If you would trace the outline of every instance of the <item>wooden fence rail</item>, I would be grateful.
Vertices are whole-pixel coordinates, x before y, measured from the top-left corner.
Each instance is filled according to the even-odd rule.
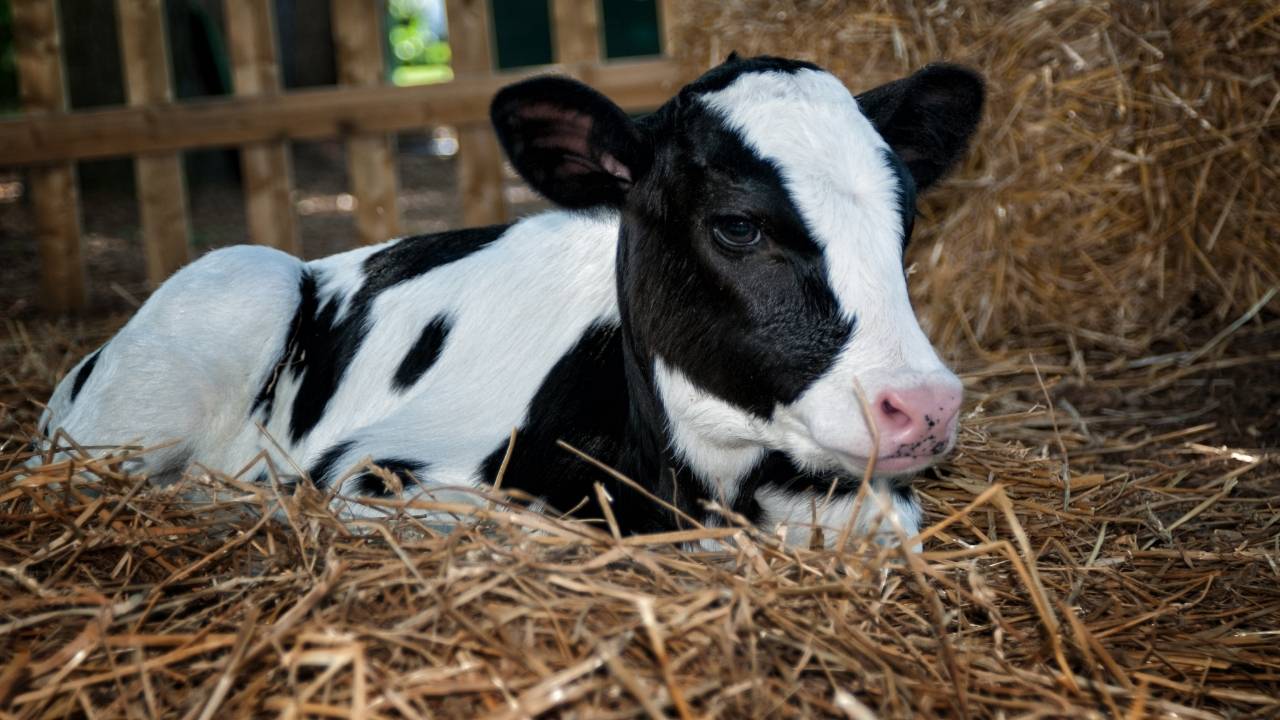
[[[682,78],[679,69],[666,58],[607,63],[602,61],[596,0],[551,0],[557,65],[514,73],[494,73],[489,9],[485,0],[446,0],[455,80],[416,88],[386,86],[380,2],[365,0],[331,0],[339,83],[338,87],[282,92],[270,0],[223,0],[235,92],[230,97],[173,102],[161,0],[116,0],[128,106],[68,112],[56,3],[51,0],[12,0],[23,114],[0,121],[0,166],[29,166],[30,192],[40,250],[43,303],[51,313],[82,311],[87,300],[74,162],[103,157],[134,156],[148,281],[156,285],[190,258],[190,231],[180,152],[199,148],[234,146],[240,148],[249,240],[299,254],[288,142],[337,137],[346,141],[348,174],[359,243],[379,242],[400,233],[394,133],[445,124],[459,127],[458,184],[466,224],[502,222],[507,214],[502,192],[502,157],[487,121],[488,102],[499,88],[524,75],[557,71],[587,81],[630,111],[652,109],[672,95]]]

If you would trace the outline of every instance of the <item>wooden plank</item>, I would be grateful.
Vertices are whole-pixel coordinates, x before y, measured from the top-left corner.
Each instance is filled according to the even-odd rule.
[[[674,55],[674,47],[676,36],[676,26],[673,3],[668,0],[657,0],[657,8],[660,37],[660,53],[668,58]]]
[[[503,163],[504,155],[491,128],[483,125],[472,125],[458,128],[459,150],[457,170],[458,193],[462,201],[462,217],[464,226],[478,226],[505,223],[509,217],[503,189],[504,179]]]
[[[488,122],[486,103],[484,115],[469,122],[458,123],[457,181],[464,226],[496,224],[506,222],[508,215],[503,189],[503,156],[495,135]],[[445,0],[455,84],[462,86],[474,86],[492,75],[494,53],[487,0]]]
[[[80,213],[75,168],[73,163],[62,163],[57,165],[33,167],[28,176],[36,229],[41,271],[41,299],[46,310],[55,314],[78,313],[85,309],[87,302],[86,278],[79,217]]]
[[[553,0],[553,31],[557,62],[564,64],[598,62],[601,58],[600,21],[598,0]]]
[[[288,143],[283,140],[258,137],[255,142],[241,142],[241,166],[249,237],[255,243],[274,247],[301,256],[292,197],[293,182]],[[235,95],[242,98],[264,98],[268,107],[282,99],[279,66],[277,60],[273,6],[272,0],[223,0],[232,66]],[[276,133],[276,139],[287,133]]]
[[[28,165],[69,160],[122,156],[161,151],[230,146],[286,139],[315,139],[339,137],[355,132],[394,132],[442,124],[460,125],[487,122],[489,101],[499,88],[528,76],[556,72],[588,82],[630,112],[655,108],[675,94],[685,77],[676,63],[663,59],[611,63],[605,66],[547,67],[418,87],[336,88],[295,91],[280,96],[201,99],[157,108],[122,108],[65,113],[30,113],[0,121],[0,166]]]
[[[469,81],[478,81],[491,74],[494,65],[488,4],[486,0],[445,0],[451,55],[451,64],[456,78],[464,78]]]
[[[190,259],[187,202],[181,155],[175,151],[138,155],[134,161],[148,280],[155,288]],[[146,107],[172,103],[172,94],[163,4],[162,0],[117,0],[117,18],[129,106]]]
[[[356,133],[346,139],[348,177],[351,191],[355,199],[355,215],[358,238],[362,244],[372,244],[384,241],[400,234],[400,221],[397,203],[398,194],[394,139],[391,135]],[[339,83],[346,86],[376,87],[384,84],[384,62],[382,42],[384,3],[365,0],[331,0],[333,34],[337,57]]]
[[[28,174],[41,266],[42,303],[47,310],[54,313],[80,312],[86,305],[86,283],[79,218],[80,213],[75,167],[66,157],[32,169]],[[56,3],[46,0],[13,0],[11,6],[21,105],[27,112],[23,119],[39,122],[67,108],[60,48],[60,37]]]

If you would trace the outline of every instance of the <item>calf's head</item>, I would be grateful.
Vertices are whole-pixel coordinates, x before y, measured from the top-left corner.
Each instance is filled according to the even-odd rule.
[[[565,78],[536,78],[505,88],[494,100],[491,113],[499,138],[518,172],[545,197],[566,208],[606,208],[621,212],[617,286],[626,342],[663,409],[673,449],[697,469],[728,479],[747,471],[770,450],[785,452],[801,469],[861,472],[872,457],[880,476],[921,469],[949,450],[954,441],[962,385],[940,360],[916,321],[908,296],[902,256],[915,216],[915,194],[936,182],[964,150],[979,118],[984,93],[980,78],[960,67],[937,65],[855,97],[835,77],[811,64],[774,58],[729,58],[650,115],[635,121],[595,90]]]

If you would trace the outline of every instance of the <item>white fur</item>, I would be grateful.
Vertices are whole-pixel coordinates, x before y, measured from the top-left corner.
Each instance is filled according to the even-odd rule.
[[[554,363],[567,353],[592,323],[618,324],[614,274],[618,221],[616,213],[583,214],[552,212],[525,219],[488,247],[421,277],[381,292],[373,308],[374,324],[323,418],[297,451],[311,461],[336,441],[355,439],[357,447],[336,466],[345,468],[366,456],[428,458],[432,483],[448,485],[477,484],[479,464],[524,421],[528,404]],[[447,314],[453,324],[435,365],[409,392],[393,391],[389,380],[428,320],[439,314]]]
[[[153,473],[179,472],[189,459],[207,460],[209,451],[243,427],[256,387],[260,387],[284,343],[297,302],[302,262],[282,252],[261,246],[240,246],[212,252],[177,273],[159,288],[126,325],[104,347],[76,402],[70,402],[71,385],[83,361],[58,387],[48,407],[49,434],[60,428],[81,444],[104,447],[132,444],[148,447],[167,446],[143,456],[141,467]],[[250,457],[236,458],[242,464]]]
[[[694,385],[681,371],[668,366],[659,357],[655,362],[655,380],[658,392],[668,417],[668,430],[675,453],[696,470],[705,483],[707,492],[727,506],[736,501],[740,479],[756,466],[765,455],[766,423]]]
[[[759,491],[756,496],[764,511],[764,525],[781,534],[788,545],[808,545],[815,527],[822,529],[824,544],[832,545],[849,522],[853,522],[851,538],[870,537],[881,544],[896,545],[899,539],[894,525],[898,526],[907,539],[919,533],[921,517],[919,505],[913,500],[907,500],[889,491],[883,480],[873,479],[870,490],[864,497],[856,517],[852,517],[857,495],[849,494],[834,496],[829,502],[824,494],[800,496],[804,499],[798,502],[796,495],[765,489]]]

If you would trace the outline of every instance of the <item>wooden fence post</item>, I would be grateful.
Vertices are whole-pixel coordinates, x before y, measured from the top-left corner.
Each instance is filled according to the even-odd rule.
[[[561,64],[571,64],[595,62],[601,59],[601,48],[598,0],[553,0],[553,32],[555,44],[556,61]]]
[[[165,152],[135,156],[134,164],[149,284],[154,288],[189,260],[190,252],[186,194],[181,153]],[[162,0],[117,0],[117,17],[129,106],[151,107],[172,102],[166,30]]]
[[[70,161],[30,168],[29,177],[41,263],[42,300],[47,310],[54,313],[82,311],[86,304],[86,293],[75,164]],[[60,50],[60,36],[56,3],[51,0],[14,0],[11,5],[21,103],[26,112],[60,113],[68,109]]]
[[[243,145],[240,150],[248,227],[251,240],[256,243],[275,247],[295,255],[301,254],[292,199],[292,173],[288,143],[283,140]],[[235,95],[254,96],[279,94],[281,86],[275,40],[273,6],[272,0],[223,0],[232,64]]]
[[[660,52],[663,56],[670,57],[674,56],[676,36],[676,19],[674,15],[674,4],[668,0],[657,0],[657,7],[659,26]]]
[[[458,127],[459,147],[457,165],[459,194],[462,202],[464,224],[469,226],[501,223],[507,220],[507,211],[503,190],[503,160],[501,151],[491,127],[485,122]],[[465,82],[470,76],[489,75],[493,68],[488,9],[486,0],[446,0],[446,7],[454,82]]]
[[[364,245],[382,242],[400,234],[394,136],[386,134],[355,133],[346,138],[347,165],[350,187],[356,203],[356,224],[359,241]],[[382,85],[385,69],[382,43],[384,3],[365,0],[331,0],[333,36],[337,57],[339,84],[368,87]]]

